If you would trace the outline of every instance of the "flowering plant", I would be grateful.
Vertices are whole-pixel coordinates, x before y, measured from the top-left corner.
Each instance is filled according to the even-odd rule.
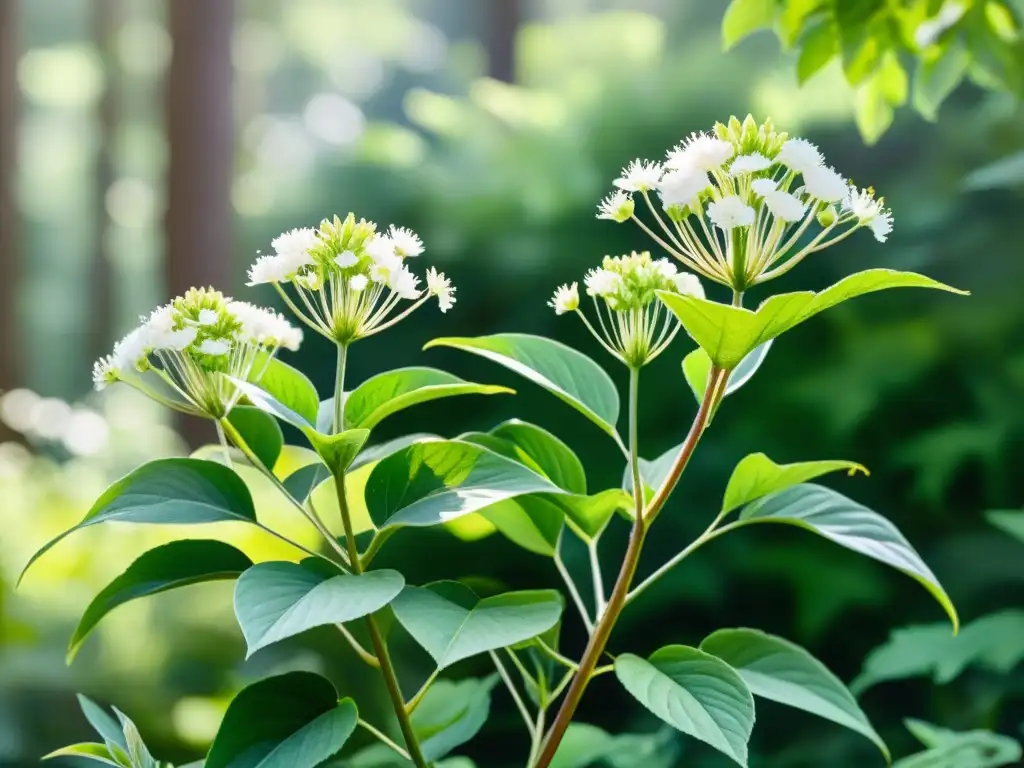
[[[69,532],[108,521],[173,524],[230,520],[261,527],[295,546],[295,561],[253,563],[243,552],[216,540],[179,540],[144,554],[90,604],[71,642],[72,656],[104,615],[127,601],[184,585],[224,578],[235,579],[234,610],[250,654],[315,627],[334,626],[365,663],[378,670],[390,698],[398,733],[362,719],[356,704],[315,673],[294,672],[257,681],[234,698],[203,764],[208,768],[240,766],[311,768],[340,754],[358,726],[381,741],[353,757],[350,765],[467,765],[446,756],[484,727],[492,689],[500,679],[522,715],[528,735],[524,766],[589,765],[601,758],[639,767],[655,737],[611,736],[572,719],[591,680],[612,672],[628,693],[669,726],[746,765],[756,696],[804,710],[863,734],[889,759],[888,750],[845,685],[803,648],[753,628],[721,628],[696,645],[670,645],[645,658],[619,650],[603,664],[618,618],[660,577],[715,538],[764,522],[799,527],[900,570],[925,586],[957,626],[957,612],[932,572],[890,521],[812,479],[834,471],[867,471],[846,459],[780,464],[754,452],[735,466],[721,505],[702,534],[638,581],[645,541],[725,397],[749,381],[775,339],[808,318],[849,298],[888,288],[921,287],[960,292],[924,276],[878,268],[856,273],[820,292],[777,293],[752,310],[743,306],[746,292],[791,270],[805,259],[864,228],[883,243],[893,228],[885,204],[826,166],[816,146],[747,117],[692,136],[657,162],[630,162],[598,209],[599,218],[638,224],[664,256],[641,252],[606,258],[581,280],[592,306],[582,306],[578,282],[558,288],[549,304],[558,315],[576,314],[604,350],[630,372],[625,438],[619,433],[620,395],[608,374],[585,354],[545,338],[518,334],[439,338],[429,343],[482,356],[544,388],[584,415],[620,449],[625,465],[622,484],[594,490],[580,461],[563,441],[539,426],[516,420],[450,438],[416,435],[370,444],[378,423],[406,408],[444,397],[511,392],[426,367],[393,369],[346,390],[347,357],[353,344],[388,329],[435,296],[443,313],[454,305],[454,289],[444,275],[428,269],[424,291],[408,264],[425,250],[415,233],[348,217],[285,233],[251,266],[250,284],[270,283],[298,319],[337,347],[337,373],[332,396],[322,399],[307,378],[275,355],[298,346],[302,333],[275,313],[230,300],[213,290],[194,290],[157,311],[95,366],[96,385],[126,382],[166,405],[216,422],[224,453],[149,462],[112,485],[77,526],[40,550],[33,562]],[[553,559],[567,594],[546,587],[481,596],[459,580],[413,585],[397,570],[372,567],[390,538],[478,514],[525,550]],[[683,372],[698,402],[681,444],[653,461],[643,460],[636,421],[641,370],[670,347],[682,330],[698,346],[683,359]],[[103,740],[55,752],[133,768],[156,765],[131,722],[83,700],[86,715]],[[323,537],[321,549],[308,549],[258,521],[251,496],[232,461],[255,467]],[[434,669],[410,696],[392,661],[389,638],[403,630],[433,658]],[[562,561],[562,544],[572,536],[590,551],[593,596],[587,600]],[[307,465],[284,477],[275,470],[284,443],[279,421],[295,427],[310,444]],[[564,603],[571,603],[589,638],[581,655],[559,645]],[[452,665],[483,653],[490,657],[497,675],[453,681],[440,675]],[[601,536],[613,525],[629,525],[626,552],[601,551]],[[339,522],[333,529],[313,491],[326,485],[336,502]],[[701,279],[726,288],[730,301],[708,299]],[[619,571],[609,591],[601,575],[609,558]],[[364,470],[361,488],[350,476]]]

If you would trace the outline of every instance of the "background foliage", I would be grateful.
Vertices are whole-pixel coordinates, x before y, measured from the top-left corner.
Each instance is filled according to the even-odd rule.
[[[883,192],[896,217],[896,231],[884,248],[855,237],[788,277],[781,290],[823,287],[854,269],[878,266],[919,270],[973,292],[973,299],[952,302],[926,293],[862,298],[796,330],[774,347],[755,379],[724,405],[649,548],[650,568],[703,528],[737,459],[758,449],[780,462],[829,457],[859,460],[873,475],[830,483],[891,518],[917,546],[957,603],[966,625],[997,612],[1010,616],[973,631],[991,644],[971,654],[951,645],[934,604],[915,583],[811,537],[763,529],[717,541],[649,591],[620,625],[618,644],[644,654],[671,642],[694,643],[720,625],[754,626],[803,644],[847,681],[861,676],[863,658],[901,626],[887,657],[871,656],[862,684],[899,661],[900,638],[914,632],[915,676],[865,687],[861,703],[897,756],[921,749],[901,722],[909,716],[961,731],[992,729],[1019,737],[1024,715],[1020,622],[1004,612],[1022,606],[1024,544],[985,520],[985,510],[1022,507],[1024,323],[1020,162],[1024,121],[1012,81],[993,90],[969,81],[952,91],[931,123],[909,109],[895,110],[888,130],[867,130],[847,62],[834,59],[798,88],[797,75],[812,15],[789,53],[763,33],[722,54],[723,3],[526,2],[515,42],[515,85],[486,77],[487,3],[267,1],[236,4],[232,46],[237,116],[233,252],[205,256],[228,262],[235,295],[241,295],[245,264],[280,230],[346,211],[415,228],[459,287],[457,311],[402,324],[380,344],[357,346],[349,368],[355,382],[397,364],[436,364],[473,380],[516,385],[519,396],[436,403],[383,426],[380,437],[420,430],[456,434],[517,415],[558,431],[606,486],[622,474],[621,459],[588,422],[547,395],[453,351],[419,349],[431,337],[514,330],[552,336],[597,355],[578,323],[561,323],[544,305],[553,286],[578,275],[602,255],[637,248],[639,232],[593,219],[594,206],[621,165],[636,156],[657,156],[681,137],[731,113],[771,115],[780,127],[816,140],[840,171]],[[188,450],[161,416],[133,398],[87,396],[90,355],[100,308],[86,285],[95,238],[102,234],[111,268],[113,335],[163,296],[161,217],[166,148],[153,93],[163,78],[169,44],[161,4],[126,0],[111,50],[93,45],[89,2],[21,2],[24,49],[17,71],[23,109],[18,190],[23,235],[18,290],[25,387],[4,394],[0,414],[19,439],[0,445],[0,649],[0,762],[33,766],[39,754],[88,734],[72,692],[81,689],[132,714],[157,756],[183,762],[205,748],[231,695],[249,681],[286,668],[323,670],[378,723],[388,718],[374,676],[326,631],[269,649],[248,661],[230,610],[230,586],[208,585],[127,606],[102,625],[68,670],[63,655],[79,611],[99,588],[165,533],[95,528],[60,546],[14,594],[11,583],[32,550],[76,520],[105,484],[147,458]],[[451,577],[453,561],[481,583],[526,590],[557,585],[550,561],[526,554],[478,522],[391,543],[378,565],[400,562],[410,582]],[[877,758],[858,736],[764,705],[752,747],[755,766],[862,765]],[[644,454],[651,458],[678,442],[695,406],[677,365],[689,346],[681,340],[650,368],[641,405]],[[465,750],[482,766],[514,765],[523,746],[512,703],[495,691],[491,726]],[[580,718],[611,731],[656,731],[611,679],[596,680]],[[122,96],[112,183],[97,196],[90,181],[96,153],[105,147],[95,124],[98,100],[113,70]],[[334,364],[326,344],[312,338],[295,360],[326,394]],[[257,560],[276,556],[273,541],[225,526],[221,533]],[[903,68],[927,66],[904,39],[883,37]],[[688,765],[724,765],[711,750],[691,742],[680,747]],[[400,656],[410,677],[427,665],[411,645]],[[562,642],[576,649],[585,640],[570,620]],[[939,46],[945,52],[967,29],[954,28]],[[484,676],[483,661],[454,670]],[[999,5],[975,2],[964,19]],[[570,567],[583,567],[585,552],[569,552]],[[877,147],[865,149],[853,117]],[[623,546],[623,529],[602,546]]]

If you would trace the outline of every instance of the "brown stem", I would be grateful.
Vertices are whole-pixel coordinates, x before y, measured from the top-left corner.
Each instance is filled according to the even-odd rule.
[[[555,719],[552,724],[534,768],[548,768],[554,757],[590,680],[605,649],[611,633],[624,606],[637,568],[647,530],[676,485],[708,423],[721,394],[727,371],[714,366],[709,376],[709,381],[697,413],[670,472],[642,515],[637,516],[620,572],[605,611],[596,626]]]

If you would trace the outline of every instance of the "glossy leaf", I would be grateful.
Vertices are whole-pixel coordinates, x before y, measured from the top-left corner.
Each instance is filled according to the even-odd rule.
[[[1003,766],[1016,765],[1022,756],[1021,746],[1015,739],[981,730],[959,733],[914,720],[907,720],[905,724],[912,733],[925,743],[927,750],[904,758],[893,764],[893,768],[986,768],[999,768]]]
[[[390,603],[402,590],[405,581],[399,572],[388,570],[370,571],[360,575],[348,574],[328,576],[318,569],[288,562],[259,563],[242,574],[236,586],[234,601],[236,616],[246,639],[249,656],[262,648],[315,627],[344,623],[374,613]]]
[[[569,447],[553,434],[538,426],[514,418],[501,424],[488,433],[509,446],[506,450],[491,449],[530,467],[546,477],[563,490],[576,494],[587,494],[586,474],[581,461]]]
[[[52,540],[34,554],[23,571],[22,577],[36,560],[67,536],[75,531],[104,522],[118,522],[148,524],[192,524],[231,521],[255,522],[256,517],[252,499],[244,481],[233,471],[220,463],[190,458],[170,458],[148,462],[111,485],[97,500],[81,522]]]
[[[724,16],[722,27],[723,47],[727,50],[744,38],[759,29],[772,27],[777,6],[775,0],[731,0]]]
[[[702,401],[710,375],[712,364],[708,354],[699,346],[685,357],[683,363],[683,369],[684,375],[698,403]],[[724,396],[728,396],[742,387],[750,380],[764,361],[773,342],[769,341],[760,345],[747,355],[728,376]]]
[[[230,704],[206,759],[205,768],[314,768],[335,755],[342,749],[355,728],[358,716],[355,704],[349,699],[338,700],[337,692],[328,680],[310,672],[292,672],[262,680],[244,689]]]
[[[751,693],[740,675],[723,661],[703,651],[688,646],[675,645],[662,648],[646,659],[630,654],[622,654],[615,659],[615,672],[625,689],[649,710],[665,722],[684,733],[700,740],[719,750],[741,765],[747,766],[748,742],[754,725],[754,705]]]
[[[539,495],[526,495],[511,499],[506,499],[483,509],[480,514],[510,540],[527,550],[543,556],[554,557],[559,536],[563,526],[564,511],[554,499],[559,498]]]
[[[801,484],[764,497],[748,505],[741,513],[739,522],[743,524],[766,523],[784,523],[804,528],[847,548],[891,566],[914,578],[932,594],[949,615],[955,633],[959,624],[956,611],[948,596],[932,572],[897,528],[882,516],[830,489],[812,484]]]
[[[469,588],[455,582],[439,582],[423,587],[406,587],[391,605],[397,620],[430,655],[441,669],[463,659],[491,650],[514,645],[539,635],[558,623],[562,609],[561,595],[552,590],[510,592],[480,600]]]
[[[258,381],[252,382],[282,406],[298,416],[308,425],[315,425],[319,406],[319,399],[314,385],[303,373],[275,357],[270,362]],[[285,421],[292,423],[287,417]]]
[[[82,643],[99,622],[111,611],[129,601],[197,583],[235,578],[252,565],[251,559],[234,547],[216,540],[189,540],[177,541],[152,549],[141,556],[97,595],[87,608],[71,640],[68,653],[69,662],[77,653]]]
[[[848,689],[827,667],[802,648],[786,640],[753,629],[725,629],[711,633],[701,644],[700,648],[725,662],[736,671],[755,695],[820,716],[861,734],[876,744],[889,762],[890,752]]]
[[[327,466],[333,471],[338,472],[349,469],[370,435],[369,429],[350,429],[337,434],[325,435],[311,430],[306,432],[306,437]]]
[[[388,416],[412,406],[448,397],[472,394],[486,395],[507,393],[514,394],[514,390],[504,387],[472,383],[440,370],[423,367],[409,367],[382,373],[367,380],[346,396],[344,401],[345,411],[344,417],[346,426],[371,429]]]
[[[349,467],[349,471],[354,471],[359,468],[379,461],[415,443],[442,439],[437,435],[430,433],[412,433],[363,448]]]
[[[601,533],[612,517],[617,513],[622,513],[631,518],[633,514],[634,502],[630,494],[618,489],[609,489],[596,494],[587,496],[569,495],[550,497],[554,502],[576,526],[577,532],[592,539]]]
[[[228,415],[228,420],[242,436],[246,443],[265,467],[273,468],[284,446],[283,434],[277,421],[268,414],[253,406],[235,406]]]
[[[480,510],[494,503],[532,493],[563,493],[546,478],[519,463],[467,442],[437,440],[413,444],[380,461],[374,468],[367,483],[365,497],[372,519],[379,528],[402,525],[417,526],[437,525]]]
[[[851,475],[859,471],[868,474],[867,469],[858,463],[842,460],[831,460],[804,462],[782,465],[777,464],[761,452],[747,456],[738,463],[729,479],[724,498],[722,512],[728,512],[764,496],[810,480],[834,471],[847,470]]]
[[[548,390],[586,416],[608,434],[616,436],[615,428],[620,408],[618,393],[612,380],[602,368],[587,356],[558,342],[541,337],[521,334],[499,334],[472,338],[442,338],[431,341],[425,348],[444,346],[455,348],[482,356],[507,368]]]
[[[1016,510],[994,510],[986,513],[986,520],[991,524],[1024,543],[1024,511]]]
[[[438,760],[477,735],[486,722],[489,715],[491,698],[490,693],[497,680],[497,675],[482,679],[464,679],[459,681],[439,680],[432,685],[410,717],[425,758],[429,761]]]
[[[851,298],[886,289],[902,287],[932,288],[960,294],[966,293],[919,274],[882,269],[873,269],[851,275],[818,294],[811,291],[779,294],[769,298],[755,311],[692,296],[663,292],[659,292],[659,297],[680,320],[686,331],[707,352],[714,364],[731,371],[759,345],[774,338],[819,313]]]
[[[44,760],[65,757],[83,759],[97,764],[115,766],[115,768],[123,768],[112,756],[106,745],[95,743],[79,743],[60,748],[40,758]]]

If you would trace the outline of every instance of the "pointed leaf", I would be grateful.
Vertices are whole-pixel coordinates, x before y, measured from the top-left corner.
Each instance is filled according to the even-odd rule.
[[[540,635],[558,622],[562,609],[561,595],[553,590],[511,592],[480,600],[469,588],[454,582],[439,582],[425,587],[406,587],[391,606],[398,621],[434,659],[439,668],[443,669],[458,661],[487,651],[510,646]]]
[[[367,483],[365,497],[372,519],[379,528],[401,525],[418,526],[436,525],[479,510],[500,501],[531,493],[563,493],[548,480],[519,463],[498,455],[479,446],[460,441],[437,440],[416,443],[380,461],[374,468]]]
[[[252,382],[282,406],[298,416],[309,426],[315,426],[319,407],[319,399],[314,385],[304,374],[275,357],[270,362],[258,380]]]
[[[258,563],[241,575],[236,586],[234,600],[236,616],[246,639],[249,656],[266,646],[316,627],[347,622],[370,614],[386,606],[402,591],[404,580],[399,572],[388,570],[370,571],[359,575],[341,574],[329,577],[318,570],[289,562]]]
[[[561,489],[576,494],[587,494],[586,474],[581,461],[569,447],[553,434],[538,426],[514,418],[499,425],[490,431],[490,435],[508,444],[508,450],[495,450],[503,455],[525,464],[549,479]]]
[[[95,763],[113,766],[117,768],[122,768],[113,758],[105,745],[96,743],[78,743],[61,748],[43,756],[42,760],[64,757],[81,758]]]
[[[283,433],[277,421],[268,414],[257,408],[249,406],[235,406],[228,415],[228,420],[241,435],[246,443],[265,467],[272,469],[281,453],[284,443]]]
[[[458,681],[438,680],[430,688],[411,716],[412,724],[425,757],[429,761],[438,760],[474,737],[485,724],[489,715],[491,698],[490,693],[497,680],[496,675],[483,679],[466,679]]]
[[[127,746],[127,752],[132,768],[159,768],[157,762],[152,756],[144,742],[138,729],[134,722],[114,706],[113,711],[121,724]]]
[[[111,485],[94,504],[83,520],[48,543],[34,554],[23,571],[21,577],[41,556],[71,533],[86,527],[105,522],[160,524],[193,524],[226,521],[255,522],[256,516],[251,496],[243,480],[230,468],[215,462],[189,458],[171,458],[148,462]]]
[[[631,495],[619,489],[608,489],[597,494],[587,496],[577,495],[564,495],[550,498],[559,507],[576,526],[578,532],[592,539],[600,534],[613,516],[618,512],[632,519],[634,502]]]
[[[959,625],[957,613],[948,596],[932,572],[905,538],[891,522],[865,507],[830,489],[812,484],[801,484],[764,497],[747,506],[740,515],[739,524],[770,523],[784,523],[802,527],[854,551],[896,568],[921,583],[936,599],[949,615],[955,634]]]
[[[69,662],[74,658],[85,639],[100,621],[111,611],[129,601],[177,588],[203,582],[235,578],[252,565],[251,559],[234,547],[216,540],[180,540],[152,549],[141,556],[97,595],[87,608],[71,640],[68,653]]]
[[[775,338],[818,313],[854,297],[890,288],[907,287],[932,288],[961,294],[965,292],[918,274],[884,269],[873,269],[851,275],[819,293],[805,292],[778,294],[767,299],[756,311],[719,303],[696,297],[659,291],[659,297],[678,318],[691,337],[704,349],[715,364],[728,370],[735,369],[745,357],[761,344]]]
[[[303,504],[320,484],[333,477],[329,468],[324,463],[316,462],[299,468],[283,480],[283,485],[290,495]]]
[[[1017,764],[1022,755],[1021,745],[1015,739],[981,730],[959,733],[933,727],[929,736],[937,741],[936,745],[924,751],[904,758],[893,764],[893,768],[982,768],[996,768]],[[916,735],[923,732],[925,724],[915,721],[907,721],[908,729],[914,722],[917,726],[911,729]]]
[[[336,691],[329,681],[315,674],[307,672],[293,672],[262,680],[244,689],[230,704],[206,759],[205,768],[314,768],[339,752],[355,729],[358,716],[355,704],[349,699],[338,700]]]
[[[83,713],[88,723],[105,742],[111,743],[126,749],[127,747],[122,729],[114,718],[101,707],[86,696],[79,694],[77,698]]]
[[[563,526],[564,513],[561,507],[554,501],[555,497],[548,497],[541,495],[525,495],[512,499],[506,499],[483,509],[480,514],[510,540],[523,548],[540,555],[549,557],[554,556],[559,536]]]
[[[615,426],[619,413],[619,397],[613,381],[601,367],[587,356],[558,342],[541,337],[521,334],[498,334],[473,338],[439,338],[428,343],[425,348],[444,346],[455,348],[482,356],[507,368],[548,390],[586,416],[608,434],[616,436]]]
[[[986,513],[986,518],[989,523],[997,527],[1006,533],[1024,542],[1024,511],[1014,510],[994,510]]]
[[[747,456],[738,463],[728,482],[721,512],[726,513],[761,497],[807,481],[828,473],[846,469],[851,475],[859,471],[868,474],[867,469],[858,463],[842,460],[829,460],[805,462],[783,465],[776,464],[763,453],[755,453]]]
[[[753,629],[726,629],[714,632],[702,641],[700,648],[725,662],[738,672],[753,694],[817,715],[862,734],[878,746],[887,760],[891,760],[889,751],[848,689],[827,667],[802,648],[786,640]]]
[[[699,346],[683,359],[683,372],[688,384],[693,392],[698,403],[703,400],[707,384],[711,373],[712,363],[707,353]],[[723,396],[728,396],[742,387],[751,379],[764,361],[773,341],[770,340],[758,346],[748,354],[743,359],[729,374]]]
[[[740,675],[723,661],[698,649],[673,644],[658,650],[646,660],[631,654],[622,654],[615,659],[615,673],[628,692],[654,714],[673,727],[716,748],[743,766],[747,765],[747,745],[754,725],[754,705],[752,695]]]
[[[487,395],[505,393],[514,394],[514,390],[505,387],[486,385],[469,382],[441,370],[423,367],[411,367],[386,372],[373,377],[361,384],[344,399],[346,426],[371,429],[386,417],[406,408],[438,399],[455,396],[473,394]]]

